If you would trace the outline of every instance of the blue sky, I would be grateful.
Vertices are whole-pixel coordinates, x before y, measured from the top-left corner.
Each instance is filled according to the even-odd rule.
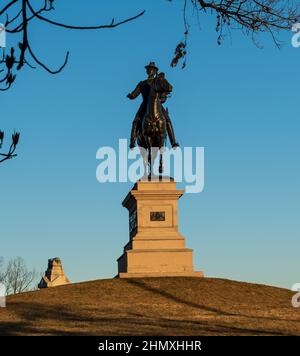
[[[144,65],[153,59],[174,87],[174,92],[167,104],[171,115],[178,140],[182,146],[205,146],[205,190],[199,194],[187,194],[181,199],[179,215],[180,231],[187,239],[187,246],[194,249],[195,270],[203,270],[208,277],[219,277],[289,287],[299,281],[299,192],[299,127],[299,87],[300,49],[293,48],[290,43],[292,32],[281,36],[287,44],[279,51],[267,36],[259,37],[265,48],[259,50],[250,39],[236,31],[218,47],[214,20],[209,14],[200,16],[200,29],[195,16],[191,18],[187,68],[183,70],[169,68],[175,45],[183,38],[182,1],[146,0],[92,1],[78,2],[71,12],[67,10],[71,1],[57,2],[53,18],[75,24],[94,24],[110,22],[111,18],[122,19],[146,9],[145,15],[136,21],[115,29],[90,32],[82,31],[67,31],[42,24],[33,24],[30,29],[31,46],[49,66],[59,66],[67,49],[71,51],[69,64],[61,74],[52,76],[40,69],[22,71],[12,89],[1,94],[0,128],[8,135],[15,129],[22,134],[17,158],[0,166],[1,240],[0,256],[7,258],[22,256],[29,266],[41,271],[45,270],[48,258],[58,256],[62,258],[66,273],[73,282],[92,279],[113,277],[117,272],[117,260],[128,238],[128,215],[121,202],[131,187],[131,183],[101,184],[97,182],[95,174],[98,162],[95,158],[97,149],[102,146],[117,146],[119,138],[129,137],[132,120],[140,100],[131,102],[125,97],[145,75]]]

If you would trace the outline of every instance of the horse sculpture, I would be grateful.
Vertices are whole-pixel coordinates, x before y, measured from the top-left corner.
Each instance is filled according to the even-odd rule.
[[[147,168],[149,165],[149,177],[153,177],[153,168],[156,157],[160,152],[159,163],[159,175],[161,176],[163,172],[163,154],[166,141],[167,132],[166,127],[167,111],[162,104],[166,99],[168,94],[172,91],[172,87],[163,76],[158,75],[153,81],[150,89],[149,96],[147,100],[146,110],[144,115],[141,119],[141,127],[137,138],[137,142],[140,149],[143,160],[144,168],[144,176],[147,177]]]

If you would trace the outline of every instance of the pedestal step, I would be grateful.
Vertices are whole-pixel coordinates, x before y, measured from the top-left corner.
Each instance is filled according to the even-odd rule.
[[[177,275],[194,276],[193,259],[193,249],[182,248],[184,249],[144,249],[126,250],[118,260],[118,269],[119,273],[129,273],[129,275],[134,274],[146,276],[147,275],[149,276],[154,274],[158,276],[166,275],[167,276]]]
[[[160,239],[156,238],[150,239],[152,238],[144,238],[142,239],[134,239],[129,242],[124,248],[124,251],[131,250],[137,250],[135,249],[142,250],[164,249],[170,250],[173,249],[184,249],[185,247],[185,239],[183,238],[170,238],[166,239],[162,238]]]
[[[119,273],[118,276],[120,278],[138,278],[157,277],[195,277],[199,278],[200,277],[204,277],[204,276],[203,272],[199,272],[168,272],[162,273],[164,272],[156,273],[125,273]]]

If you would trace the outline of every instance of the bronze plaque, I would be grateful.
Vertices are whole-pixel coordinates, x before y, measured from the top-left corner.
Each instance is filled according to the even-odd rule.
[[[150,220],[153,221],[165,221],[165,212],[150,212]]]

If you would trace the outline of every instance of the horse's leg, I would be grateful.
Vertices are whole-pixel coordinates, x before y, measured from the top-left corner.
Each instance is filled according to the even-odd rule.
[[[163,171],[163,155],[161,151],[160,153],[160,158],[159,171],[160,177],[162,175]]]
[[[153,142],[154,146],[151,147],[151,158],[152,174],[152,178],[154,178],[155,177],[154,166],[155,161],[157,157],[159,151],[159,147],[157,147],[157,142]]]
[[[151,165],[152,161],[151,148],[151,139],[148,135],[147,138],[147,164],[149,168],[149,173],[148,177],[149,179],[149,176],[151,181],[152,173],[152,163]]]
[[[147,174],[148,160],[148,153],[147,148],[140,146],[139,145],[140,152],[143,160],[144,172],[142,179],[143,179],[147,178]]]
[[[165,136],[163,133],[160,137],[160,143],[159,147],[160,155],[160,159],[159,170],[160,176],[162,175],[163,171],[163,157],[165,141]]]
[[[152,173],[152,160],[151,147],[148,147],[148,160],[149,172],[149,176],[148,176],[150,179],[151,181]]]

